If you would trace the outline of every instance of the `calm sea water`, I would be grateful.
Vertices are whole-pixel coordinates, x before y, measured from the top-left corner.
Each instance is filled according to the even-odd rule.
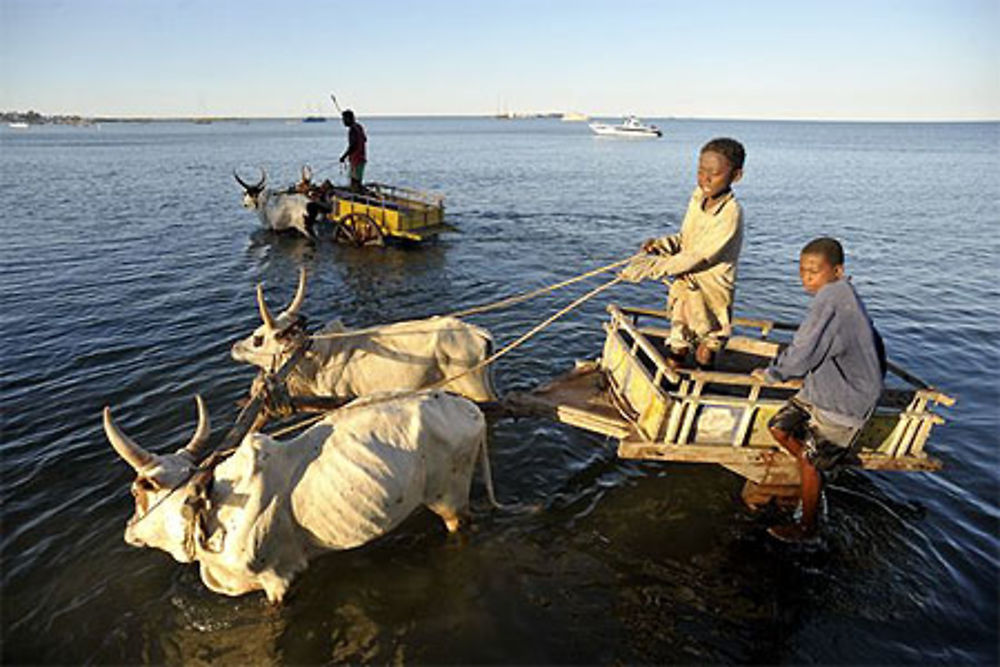
[[[998,331],[998,124],[845,124],[660,120],[662,140],[637,142],[596,139],[581,124],[481,119],[364,119],[370,138],[369,179],[442,191],[459,233],[421,249],[350,249],[269,235],[240,204],[233,168],[251,178],[259,164],[282,186],[295,180],[302,162],[335,179],[345,131],[335,123],[110,124],[97,128],[0,129],[2,308],[2,660],[6,663],[315,663],[319,662],[486,663],[853,663],[998,662]],[[436,517],[421,512],[379,543],[315,560],[283,607],[270,608],[260,593],[232,599],[207,592],[193,567],[123,543],[132,472],[111,450],[100,427],[100,409],[110,403],[124,429],[148,448],[163,450],[186,441],[194,425],[193,393],[205,396],[220,439],[254,373],[229,359],[229,345],[258,325],[253,286],[262,280],[275,306],[291,297],[301,265],[312,275],[305,310],[315,322],[338,316],[358,326],[441,313],[545,285],[627,256],[644,238],[676,229],[693,184],[698,147],[719,134],[739,137],[749,150],[745,179],[736,187],[748,220],[736,309],[741,313],[798,320],[808,303],[797,279],[797,250],[814,235],[835,235],[846,245],[849,269],[896,361],[960,399],[928,446],[946,465],[940,474],[856,473],[829,487],[825,545],[805,553],[773,544],[737,500],[741,479],[719,467],[619,461],[611,441],[534,418],[497,422],[490,428],[494,475],[501,500],[540,503],[544,511],[529,516],[488,512],[478,480],[474,487],[475,524],[459,539],[446,537]],[[663,291],[654,286],[623,286],[581,308],[497,364],[496,377],[503,391],[527,387],[599,353],[606,302],[660,304]],[[504,344],[581,292],[583,288],[474,318]]]

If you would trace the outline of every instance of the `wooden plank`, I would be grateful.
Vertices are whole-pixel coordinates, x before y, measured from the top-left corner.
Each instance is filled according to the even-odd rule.
[[[741,326],[760,329],[763,331],[775,330],[794,331],[798,329],[799,324],[756,318],[734,317],[731,322],[735,326]]]
[[[777,355],[781,348],[779,343],[742,336],[730,336],[726,342],[724,347],[724,351],[738,352],[760,356],[768,358],[773,358]]]
[[[611,304],[607,307],[610,313],[612,307],[616,308],[620,313],[638,315],[643,315],[660,318],[669,321],[670,319],[670,314],[667,310],[627,306],[619,306],[615,304]]]
[[[708,383],[751,386],[764,384],[768,388],[789,389],[800,389],[802,385],[802,380],[792,380],[781,382],[770,382],[765,384],[759,380],[747,374],[721,371],[709,371],[690,369],[679,369],[678,373],[689,377],[694,380],[698,380]]]
[[[797,465],[793,457],[779,448],[747,447],[733,447],[726,445],[676,445],[624,439],[619,443],[618,454],[621,458],[686,462],[709,463],[738,466],[774,466]],[[890,457],[876,453],[862,452],[858,455],[862,468],[891,471],[928,471],[939,470],[942,466],[940,460],[930,457]]]
[[[724,347],[724,351],[740,352],[770,358],[775,357],[782,346],[778,343],[745,336],[732,336],[727,339]],[[648,337],[663,339],[669,338],[671,330],[669,327],[643,326],[638,327],[638,331]]]
[[[616,438],[627,437],[635,432],[631,425],[610,401],[605,384],[605,377],[596,363],[587,363],[529,392],[511,392],[504,397],[503,405],[511,414],[541,416]]]

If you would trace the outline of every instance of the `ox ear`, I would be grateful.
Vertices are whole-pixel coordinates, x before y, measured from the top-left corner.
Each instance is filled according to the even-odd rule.
[[[195,395],[198,413],[198,423],[194,434],[189,442],[180,451],[186,452],[191,456],[194,461],[198,461],[201,457],[208,442],[211,430],[208,412],[203,400],[200,395]]]
[[[257,289],[257,298],[258,306],[261,318],[265,326],[268,330],[272,330],[276,329],[275,320],[268,308],[264,297],[262,284],[258,282]]]
[[[306,292],[307,274],[305,267],[300,267],[299,280],[296,293],[291,302],[284,312],[289,316],[293,316],[297,314],[304,300]]]
[[[142,448],[120,430],[112,418],[110,408],[106,406],[103,412],[103,422],[105,433],[110,443],[115,450],[136,472],[140,472],[154,461],[154,456]]]

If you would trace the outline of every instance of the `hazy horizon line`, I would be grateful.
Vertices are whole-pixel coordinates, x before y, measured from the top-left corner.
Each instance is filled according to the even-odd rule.
[[[587,114],[588,120],[625,117],[631,115],[646,119],[681,121],[773,122],[902,123],[993,123],[1000,122],[1000,116],[992,118],[942,118],[926,119],[870,117],[866,118],[842,117],[819,118],[815,117],[790,117],[686,116],[604,113]],[[0,111],[1,115],[36,113],[45,118],[72,117],[93,121],[163,121],[210,120],[214,121],[273,120],[287,120],[300,121],[307,118],[339,119],[339,114],[271,115],[190,114],[176,115],[108,114],[86,115],[78,113],[50,113],[29,109],[25,111],[9,110]],[[489,118],[508,121],[562,120],[552,114],[565,113],[560,111],[541,111],[537,112],[520,112],[514,117],[501,116],[493,112],[469,113],[456,112],[420,113],[357,113],[357,118]]]

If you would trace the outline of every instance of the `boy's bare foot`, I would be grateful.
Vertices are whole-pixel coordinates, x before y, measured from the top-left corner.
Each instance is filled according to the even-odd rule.
[[[815,540],[816,535],[814,530],[808,530],[800,524],[795,523],[774,526],[768,529],[768,534],[780,541],[788,543],[798,543],[811,542]]]
[[[704,368],[712,368],[714,361],[714,351],[704,344],[699,344],[696,349],[695,354],[695,360],[699,367]]]
[[[684,368],[688,368],[688,360],[689,350],[674,350],[672,347],[668,352],[666,359],[667,365],[674,369]]]

